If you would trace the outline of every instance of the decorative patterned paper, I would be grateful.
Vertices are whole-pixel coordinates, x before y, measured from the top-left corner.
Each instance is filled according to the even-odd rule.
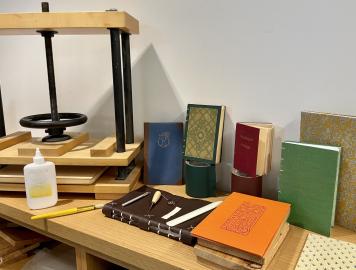
[[[322,236],[310,233],[300,256],[297,264],[295,270],[339,270],[356,269],[356,245],[354,244],[338,240]]]
[[[340,146],[342,147],[341,160],[337,200],[336,211],[336,223],[351,230],[356,231],[356,147],[356,116],[350,116],[312,112],[301,112],[301,119],[300,138],[301,142],[322,144]]]
[[[196,160],[214,163],[218,163],[220,160],[221,143],[219,144],[219,139],[221,141],[220,129],[222,129],[223,121],[223,117],[221,123],[222,106],[199,105],[189,104],[188,106],[186,130],[184,157],[190,160]]]

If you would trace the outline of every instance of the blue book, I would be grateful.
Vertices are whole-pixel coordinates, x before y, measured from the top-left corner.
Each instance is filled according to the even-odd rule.
[[[144,184],[158,184],[171,185],[182,184],[183,141],[183,123],[144,123]]]

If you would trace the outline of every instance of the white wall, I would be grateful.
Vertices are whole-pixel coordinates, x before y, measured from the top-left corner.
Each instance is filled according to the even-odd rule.
[[[92,0],[59,0],[50,2],[51,11],[104,10],[110,8],[127,11],[140,21],[140,35],[132,37],[131,42],[133,77],[135,131],[138,138],[143,138],[143,121],[170,121],[183,120],[187,103],[222,104],[227,106],[224,136],[223,153],[219,186],[229,190],[231,162],[233,157],[234,124],[238,121],[271,121],[276,127],[273,154],[273,170],[264,180],[264,194],[271,197],[276,195],[280,155],[280,144],[283,139],[299,139],[299,125],[300,111],[305,109],[355,115],[356,85],[356,2],[343,0],[326,1],[308,0],[232,1],[183,0],[132,0],[128,1]],[[53,41],[59,110],[86,113],[90,120],[83,128],[97,135],[113,134],[113,102],[109,36],[56,36]],[[44,42],[39,36],[0,36],[0,77],[8,132],[20,129],[18,120],[25,115],[49,112],[49,103],[46,73]],[[40,11],[40,1],[0,0],[0,12],[21,12]]]

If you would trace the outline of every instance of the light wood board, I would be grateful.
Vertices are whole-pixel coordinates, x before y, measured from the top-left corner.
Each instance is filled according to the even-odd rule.
[[[106,157],[111,155],[115,152],[116,142],[116,138],[114,137],[107,137],[98,143],[90,149],[90,153],[92,157]]]
[[[24,142],[18,144],[18,156],[28,156],[33,157],[35,154],[36,148],[40,149],[42,155],[48,157],[53,156],[60,156],[71,150],[75,147],[88,140],[90,135],[87,133],[66,133],[71,136],[71,139],[59,142],[42,142],[42,138],[34,138],[30,141]]]
[[[101,12],[66,12],[30,13],[4,13],[0,14],[0,35],[18,35],[31,34],[40,35],[35,31],[40,30],[52,30],[56,31],[60,34],[82,34],[86,35],[91,34],[102,34],[109,33],[108,28],[119,28],[131,34],[139,34],[139,22],[133,17],[125,12],[113,11],[107,12],[103,11]]]
[[[80,166],[56,166],[56,176],[57,184],[71,184],[80,185],[86,184],[86,185],[94,183],[107,169],[108,167],[81,166]],[[19,165],[8,165],[0,169],[0,183],[7,183],[22,184],[24,183],[23,166]]]
[[[128,166],[133,159],[138,155],[142,148],[144,142],[139,142],[131,144],[126,144],[126,151],[122,153],[115,152],[111,156],[105,157],[91,157],[90,152],[91,147],[93,147],[100,141],[93,139],[81,144],[70,151],[60,156],[53,157],[45,156],[45,159],[53,162],[57,165],[84,166]],[[0,151],[0,164],[24,165],[32,162],[32,157],[28,156],[18,156],[18,150],[20,143],[7,148]]]
[[[27,245],[30,245],[48,240],[48,238],[42,235],[23,227],[17,227],[13,228],[4,228],[0,230],[0,237],[10,244],[11,246],[16,247],[23,247]]]
[[[193,247],[181,243],[167,238],[112,219],[107,218],[98,210],[46,220],[30,220],[31,215],[42,214],[51,211],[57,211],[75,207],[109,202],[109,200],[96,201],[87,197],[73,199],[73,196],[62,197],[56,206],[49,209],[33,210],[28,209],[25,198],[12,193],[2,193],[0,197],[0,216],[21,224],[73,246],[79,246],[85,248],[89,254],[126,266],[130,269],[145,269],[150,270],[154,269],[167,270],[208,270],[209,268],[199,263],[193,251]],[[308,231],[291,225],[290,230],[285,240],[269,266],[268,270],[293,270],[303,247]],[[356,233],[337,226],[332,231],[332,236],[338,239],[356,243]],[[185,186],[153,186],[156,188],[168,191],[181,196],[185,196]],[[210,200],[222,200],[223,196],[209,199]]]
[[[14,133],[13,133],[0,138],[0,150],[2,150],[9,147],[17,144],[21,142],[29,140],[32,138],[31,133],[32,132],[19,131]]]
[[[96,199],[103,198],[99,195],[103,195],[106,199],[116,199],[125,194],[133,190],[141,175],[142,165],[137,165],[128,176],[125,180],[116,180],[116,168],[111,168],[106,171],[95,183],[88,185],[83,184],[79,185],[73,184],[58,184],[57,187],[58,192],[63,193],[86,193],[95,194]],[[25,188],[24,184],[0,183],[0,191],[11,191],[24,192]]]

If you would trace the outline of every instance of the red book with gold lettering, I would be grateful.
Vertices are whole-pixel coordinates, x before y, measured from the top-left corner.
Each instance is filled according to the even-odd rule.
[[[239,193],[232,193],[218,207],[193,229],[192,234],[198,238],[198,244],[213,249],[221,251],[240,258],[255,262],[260,264],[264,264],[265,255],[269,247],[275,240],[288,218],[290,211],[290,204],[252,196]]]
[[[250,177],[263,176],[261,175],[267,174],[270,169],[273,131],[273,126],[269,123],[237,123],[236,126],[235,143],[234,164],[234,168],[238,170],[240,173],[245,174]]]
[[[249,176],[256,176],[256,170],[258,150],[259,135],[260,131],[258,128],[248,126],[237,122],[236,127],[235,143],[234,164],[234,168],[241,172],[246,174]]]

